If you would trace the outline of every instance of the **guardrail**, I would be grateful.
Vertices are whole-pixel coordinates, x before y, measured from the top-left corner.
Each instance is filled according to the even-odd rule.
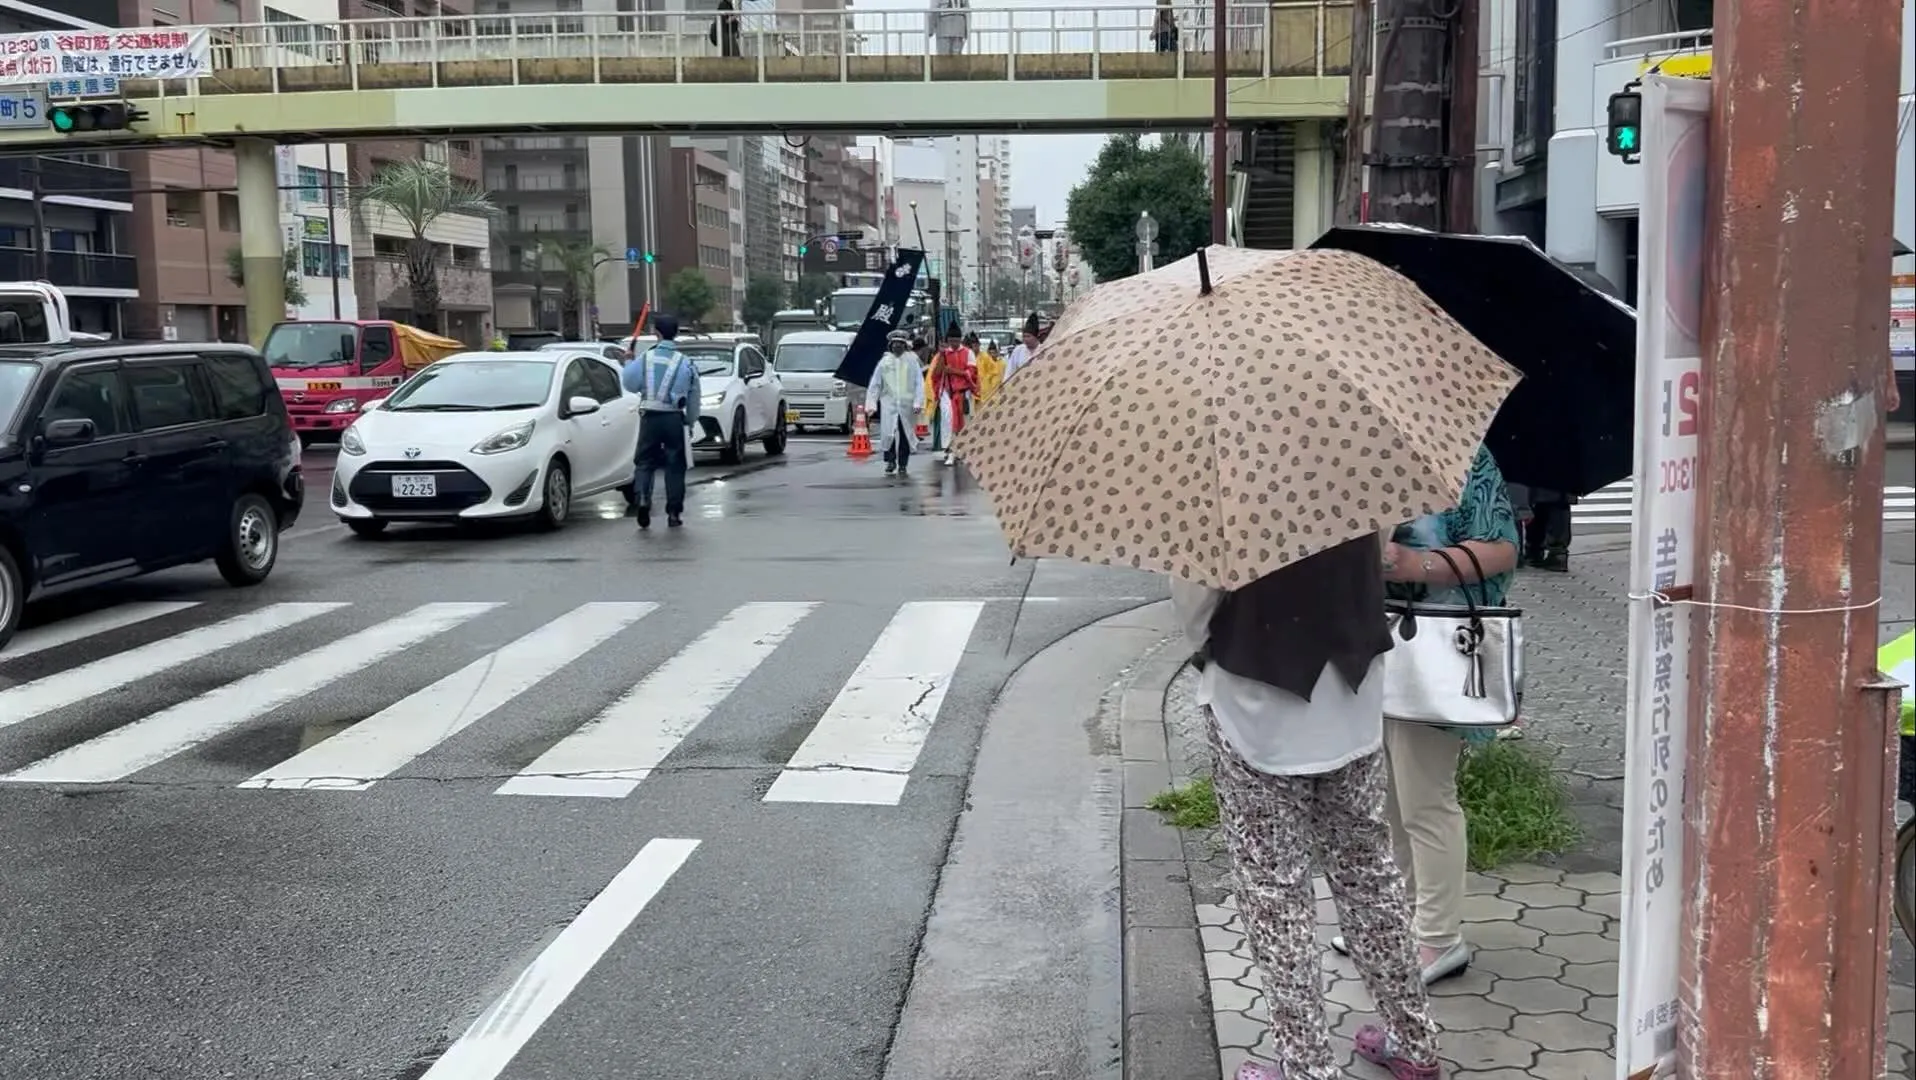
[[[829,10],[740,12],[722,33],[715,13],[539,13],[226,25],[212,28],[212,74],[204,79],[123,82],[128,97],[439,87],[605,83],[967,82],[1210,77],[1213,70],[1212,4],[1186,0],[1166,9],[1151,3],[968,10],[962,36],[940,36],[955,23],[934,23],[926,10]],[[1227,9],[1224,65],[1233,77],[1331,76],[1349,73],[1352,19],[1350,0],[1274,0],[1268,3],[1234,3]],[[1158,19],[1168,10],[1177,26],[1169,35]]]
[[[47,252],[46,279],[56,286],[86,288],[136,289],[138,273],[135,257],[125,254],[64,251],[55,249]],[[39,253],[30,248],[0,247],[0,280],[33,280],[42,277],[39,267]]]

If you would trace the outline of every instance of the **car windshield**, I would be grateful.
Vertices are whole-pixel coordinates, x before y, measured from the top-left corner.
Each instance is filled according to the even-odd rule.
[[[445,412],[491,411],[535,408],[543,404],[549,395],[554,365],[549,361],[517,360],[485,360],[435,364],[419,372],[399,388],[382,407],[393,412],[424,411]]]
[[[831,298],[834,325],[840,327],[854,327],[862,324],[870,313],[877,296],[877,289],[862,291],[842,291],[834,294]]]
[[[33,381],[38,368],[36,364],[14,361],[0,361],[0,431],[11,424]]]
[[[728,377],[732,374],[734,366],[734,352],[729,346],[724,348],[712,347],[681,347],[681,352],[695,364],[698,374],[702,377]]]
[[[826,373],[835,371],[846,353],[846,345],[834,343],[802,343],[788,342],[781,345],[776,352],[774,366],[779,372],[800,373]]]
[[[276,325],[269,333],[262,351],[270,367],[277,369],[295,369],[346,366],[356,363],[356,346],[359,330],[358,324],[338,322],[295,322]]]

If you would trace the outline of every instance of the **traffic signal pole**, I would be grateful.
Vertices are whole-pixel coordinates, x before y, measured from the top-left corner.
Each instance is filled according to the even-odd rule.
[[[1885,874],[1896,754],[1890,692],[1875,681],[1881,579],[1884,381],[1889,376],[1887,322],[1901,28],[1897,3],[1842,0],[1740,0],[1716,5],[1706,205],[1701,486],[1692,658],[1685,913],[1680,966],[1679,1076],[1704,1080],[1864,1079],[1883,1075],[1889,892]]]

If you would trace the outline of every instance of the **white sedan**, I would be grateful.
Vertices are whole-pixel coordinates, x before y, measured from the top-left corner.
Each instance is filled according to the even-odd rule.
[[[639,397],[623,392],[616,363],[596,354],[545,351],[465,353],[446,358],[412,375],[387,398],[367,406],[358,420],[343,432],[331,495],[333,512],[359,536],[377,535],[391,522],[532,518],[549,529],[563,524],[575,500],[631,484],[639,418]]]

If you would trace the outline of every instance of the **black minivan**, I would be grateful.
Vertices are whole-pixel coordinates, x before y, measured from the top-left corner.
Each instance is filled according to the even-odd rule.
[[[208,559],[233,586],[255,585],[267,579],[277,559],[280,532],[295,522],[303,497],[299,447],[269,367],[251,347],[213,343],[87,343],[64,345],[0,345],[0,650],[10,640],[28,600]]]

